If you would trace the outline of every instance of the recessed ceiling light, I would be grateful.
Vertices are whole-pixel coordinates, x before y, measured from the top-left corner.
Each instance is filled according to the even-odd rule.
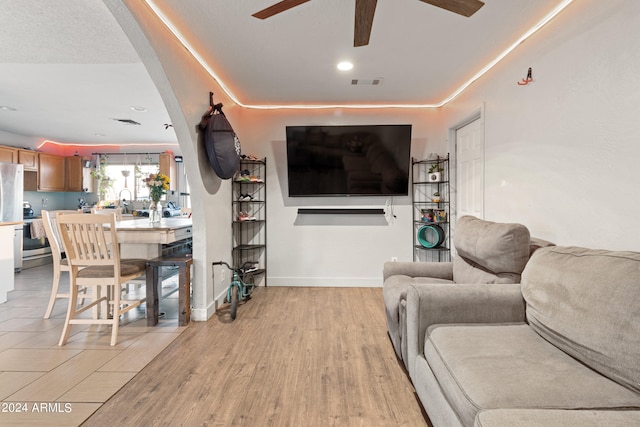
[[[131,106],[130,109],[137,112],[147,112],[148,110],[147,108],[139,106]]]
[[[16,111],[16,109],[12,107],[8,106],[0,106],[0,110],[12,111]]]
[[[337,68],[342,71],[347,71],[352,69],[354,64],[348,61],[343,61],[337,64]]]

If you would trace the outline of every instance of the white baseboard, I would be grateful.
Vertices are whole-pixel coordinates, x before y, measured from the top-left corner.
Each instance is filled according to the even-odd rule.
[[[192,309],[191,314],[191,320],[196,321],[208,321],[215,313],[220,305],[223,304],[225,299],[227,290],[225,288],[209,305],[206,309]]]
[[[191,309],[191,321],[208,321],[215,313],[217,306],[216,301],[212,301],[207,307],[206,309]]]
[[[267,282],[269,286],[298,287],[382,287],[382,277],[360,277],[362,278],[344,277],[274,277],[270,276]]]
[[[221,304],[225,303],[225,299],[227,295],[227,288],[225,288],[215,299],[215,305],[216,311]]]

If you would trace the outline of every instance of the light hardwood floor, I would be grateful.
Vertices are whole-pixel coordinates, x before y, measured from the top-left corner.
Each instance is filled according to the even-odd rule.
[[[15,276],[15,291],[9,293],[7,302],[0,305],[0,426],[21,425],[78,426],[143,368],[187,328],[177,326],[177,293],[161,302],[161,310],[167,314],[156,327],[147,327],[144,309],[132,310],[122,322],[117,345],[110,347],[110,327],[73,325],[69,342],[63,348],[57,345],[63,326],[67,300],[58,300],[50,319],[42,319],[48,302],[52,276],[52,264],[24,270]],[[61,291],[69,288],[67,272],[62,274]],[[170,278],[165,285],[171,290],[176,284]]]
[[[66,309],[64,299],[57,303],[51,319],[42,320],[48,299],[52,269],[50,265],[26,270],[16,276],[16,290],[10,294],[8,303],[0,304],[0,406],[0,425],[95,426],[207,425],[286,426],[419,426],[429,425],[414,394],[411,384],[397,359],[387,336],[380,288],[259,288],[252,300],[240,307],[236,321],[230,322],[228,311],[224,307],[209,322],[193,322],[187,327],[177,327],[177,293],[160,303],[166,315],[157,327],[147,327],[143,309],[134,311],[123,322],[116,347],[109,347],[109,327],[73,327],[71,341],[62,348],[57,346]],[[16,412],[17,404],[27,412]],[[62,284],[68,280],[64,272]]]
[[[239,307],[237,320],[229,322],[227,313],[222,310],[208,322],[192,323],[186,331],[92,416],[84,425],[89,426],[117,425],[128,426],[199,426],[421,426],[428,425],[409,381],[396,357],[386,333],[381,288],[289,288],[271,287],[258,289],[251,300]]]

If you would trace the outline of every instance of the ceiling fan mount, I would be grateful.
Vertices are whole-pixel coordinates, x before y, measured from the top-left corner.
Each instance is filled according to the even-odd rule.
[[[369,42],[377,0],[355,0],[355,17],[354,40],[354,47],[364,46],[369,44]],[[466,17],[470,17],[484,5],[484,2],[477,0],[419,0],[421,1]],[[252,15],[259,19],[266,19],[307,2],[311,0],[283,0]]]

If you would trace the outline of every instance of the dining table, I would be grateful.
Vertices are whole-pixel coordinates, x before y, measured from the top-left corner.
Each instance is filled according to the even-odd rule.
[[[120,254],[121,258],[142,258],[151,259],[162,255],[168,246],[192,238],[192,219],[181,217],[170,217],[161,219],[159,223],[151,223],[148,218],[129,220],[125,220],[116,222],[116,226],[118,241],[120,245]]]
[[[146,289],[146,301],[147,325],[152,326],[158,324],[159,310],[159,300],[161,296],[162,280],[160,268],[169,266],[178,267],[179,317],[179,325],[183,326],[189,323],[190,317],[190,270],[192,259],[189,253],[185,253],[184,246],[191,241],[192,233],[192,222],[191,218],[178,217],[162,218],[159,223],[151,223],[148,218],[118,221],[116,225],[117,236],[120,247],[120,255],[122,259],[133,258],[140,258],[147,259]]]

